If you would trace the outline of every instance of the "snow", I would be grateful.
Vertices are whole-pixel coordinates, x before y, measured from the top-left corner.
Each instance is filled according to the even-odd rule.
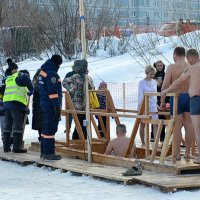
[[[29,166],[23,167],[15,163],[0,161],[0,199],[3,200],[57,200],[66,199],[70,200],[77,199],[85,199],[89,200],[98,199],[121,199],[125,200],[132,199],[141,200],[146,199],[179,200],[177,199],[186,200],[191,199],[195,200],[199,199],[200,190],[180,191],[173,193],[164,193],[154,188],[147,187],[140,185],[126,186],[112,182],[95,179],[85,176],[73,176],[70,172],[66,173],[63,173],[58,170],[52,171],[51,169],[44,167],[40,168],[33,166]],[[132,58],[133,53],[107,58],[109,54],[101,49],[97,53],[97,57],[88,57],[89,67],[89,73],[97,84],[98,82],[103,80],[109,82],[117,83],[128,82],[133,82],[136,88],[138,83],[144,76],[144,62],[141,67],[142,59],[139,55],[134,55],[135,59]],[[158,37],[154,34],[142,34],[137,36],[140,43],[145,44],[149,43],[149,39],[154,42],[154,44],[148,45],[149,51],[145,52],[151,63],[159,59],[163,60],[166,65],[173,62],[172,57],[173,48],[177,44],[181,44],[181,40],[178,40],[177,37],[166,38],[162,37]],[[32,77],[39,67],[43,64],[45,60],[28,59],[25,61],[18,63],[19,69],[28,69],[30,72]],[[37,131],[31,130],[31,113],[29,117],[30,124],[26,126],[24,138],[26,145],[29,145],[31,141],[37,141]],[[64,133],[65,127],[65,122],[63,117],[56,135],[56,140],[62,140],[66,137]],[[59,71],[59,75],[63,78],[67,72],[71,71],[71,66],[74,62],[64,62]],[[121,122],[126,124],[128,132],[129,137],[134,123],[134,119],[122,119]],[[113,120],[111,122],[111,138],[115,138],[115,124]],[[191,40],[191,35],[196,33],[192,33],[185,36]],[[115,42],[111,44],[117,49],[117,43]],[[0,146],[2,146],[2,142],[0,140]],[[139,140],[138,136],[136,139]]]

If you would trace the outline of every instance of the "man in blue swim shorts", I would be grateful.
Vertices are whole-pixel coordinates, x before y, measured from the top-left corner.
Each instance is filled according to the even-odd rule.
[[[189,90],[188,90],[190,98],[190,111],[192,122],[195,134],[195,139],[199,153],[199,154],[194,163],[200,164],[200,86],[199,88],[200,82],[200,78],[199,80],[200,74],[200,62],[199,55],[196,49],[189,49],[187,52],[186,56],[187,60],[190,65],[185,70],[178,80],[174,81],[172,85],[169,88],[162,91],[162,95],[179,88],[185,81],[189,80]]]
[[[190,157],[190,148],[192,144],[193,135],[194,135],[191,119],[190,112],[190,98],[188,94],[189,83],[189,79],[188,79],[183,82],[179,86],[176,90],[169,90],[180,94],[178,98],[178,112],[176,118],[176,122],[174,127],[174,131],[173,131],[176,137],[176,145],[175,143],[176,149],[175,148],[176,156],[176,160],[181,160],[180,150],[180,146],[182,138],[182,135],[181,130],[184,125],[185,133],[185,141],[186,147],[185,154],[184,158],[189,159]],[[174,50],[173,54],[173,58],[175,63],[168,66],[161,90],[162,92],[175,82],[178,79],[188,66],[189,64],[185,59],[185,49],[182,47],[176,47]],[[161,107],[165,107],[165,98],[163,95],[161,98]],[[173,112],[173,100],[171,97],[170,107],[171,107],[170,113],[172,116]]]

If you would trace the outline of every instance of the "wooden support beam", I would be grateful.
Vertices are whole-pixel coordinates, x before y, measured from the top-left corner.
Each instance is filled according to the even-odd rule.
[[[163,126],[164,122],[163,124],[163,120],[160,120],[159,123],[157,131],[156,138],[154,140],[152,152],[151,157],[151,162],[153,162],[155,158],[158,145],[159,141]]]
[[[173,135],[172,147],[172,151],[173,163],[177,162],[176,161],[176,159],[177,149],[176,151],[177,147],[177,134],[179,134],[175,131],[178,129],[174,128]],[[175,125],[176,127],[176,119],[178,108],[178,96],[174,96],[173,107],[173,117]]]
[[[141,120],[140,118],[136,118],[134,126],[131,134],[130,141],[129,145],[128,146],[127,151],[125,155],[125,156],[127,159],[130,155],[133,145],[134,144],[136,135],[140,124]],[[145,105],[144,99],[143,99],[140,107],[138,113],[138,115],[142,115],[144,113]]]
[[[98,138],[101,138],[101,136],[97,126],[93,115],[91,115],[91,121],[92,123]]]
[[[145,149],[145,156],[147,160],[149,157],[149,123],[146,123],[145,126],[145,144],[146,142],[145,146],[146,144]],[[146,95],[144,96],[145,100],[145,115],[148,115],[149,113],[149,96]]]
[[[164,161],[167,154],[168,147],[170,140],[171,135],[174,125],[174,119],[170,119],[172,120],[169,120],[169,123],[165,137],[162,149],[160,159],[160,163],[164,164]]]
[[[76,112],[72,112],[72,114],[75,124],[78,134],[82,144],[85,145],[85,140],[81,126],[77,115]],[[74,107],[70,96],[68,92],[66,92],[66,100],[68,104],[69,108],[71,111],[74,110]]]
[[[116,113],[117,113],[116,109],[115,108],[113,100],[109,91],[108,92],[108,103],[109,101],[108,105],[110,108],[111,112]],[[113,116],[117,125],[121,124],[120,123],[120,119],[119,121],[118,115],[114,115],[116,116]]]

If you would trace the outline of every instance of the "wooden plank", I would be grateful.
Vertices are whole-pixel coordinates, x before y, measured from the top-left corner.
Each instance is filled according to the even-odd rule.
[[[152,153],[151,156],[151,162],[153,162],[155,158],[156,152],[158,145],[159,141],[163,126],[163,120],[160,120],[160,122],[158,126],[156,137],[154,140]]]
[[[169,122],[169,123],[165,137],[161,153],[160,162],[160,163],[164,164],[164,161],[167,154],[167,151],[170,139],[174,124],[174,120],[172,118]]]
[[[69,148],[70,144],[70,135],[69,122],[70,124],[69,119],[69,113],[66,113],[65,123],[66,137],[66,144]],[[65,110],[68,110],[69,109],[66,98],[67,93],[65,91]]]
[[[153,124],[158,125],[160,121],[159,119],[143,119],[144,124],[145,123],[149,123]],[[163,121],[163,125],[167,126],[169,122],[169,120],[161,120]]]
[[[108,92],[108,105],[110,108],[110,110],[114,113],[118,113],[116,111],[112,97],[109,91]],[[120,123],[119,116],[118,118],[117,114],[114,116],[113,116],[117,125],[121,124]],[[106,116],[108,116],[107,114]]]
[[[81,128],[81,127],[78,117],[76,113],[72,112],[73,117],[77,131],[80,139],[83,145],[85,145],[85,140],[82,129]],[[66,91],[66,100],[68,104],[68,106],[71,111],[75,109],[74,108],[71,98],[68,91],[67,93]]]
[[[149,157],[149,123],[146,123],[145,126],[145,140],[146,138],[145,143],[146,143],[145,146],[146,150],[145,148],[145,156],[147,160]],[[144,97],[145,99],[145,115],[148,115],[149,113],[149,96],[144,95],[146,96]]]
[[[144,94],[150,97],[151,96],[161,96],[161,93],[159,92],[155,93],[146,93]],[[179,95],[179,93],[167,93],[166,96],[178,97]]]
[[[5,159],[9,157],[9,160],[20,163],[21,160],[28,160],[31,164],[35,163],[38,166],[45,166],[50,167],[54,169],[59,169],[63,171],[70,171],[75,173],[84,174],[89,176],[96,177],[119,182],[126,184],[133,184],[137,183],[149,186],[156,187],[163,190],[167,192],[174,192],[178,189],[200,188],[200,174],[190,175],[174,175],[161,173],[157,173],[144,170],[141,176],[122,176],[121,172],[125,172],[127,168],[99,164],[97,163],[89,163],[85,161],[77,159],[64,158],[58,161],[49,161],[47,162],[40,159],[38,153],[30,152],[23,154],[6,153],[0,152],[0,158]]]
[[[177,147],[176,149],[177,143],[177,134],[179,134],[174,130],[178,130],[175,128],[174,129],[173,133],[172,148],[172,153],[173,163],[177,162],[176,161],[176,159],[177,149],[176,151]],[[173,108],[173,112],[174,126],[176,126],[176,119],[178,108],[178,96],[174,96]]]
[[[96,133],[98,138],[101,138],[101,136],[97,126],[94,118],[92,114],[91,117],[91,121]]]
[[[135,138],[140,124],[141,120],[140,118],[136,118],[136,120],[131,134],[130,141],[130,142],[128,146],[127,151],[125,155],[126,158],[129,157],[134,143],[135,142]],[[144,113],[144,109],[145,105],[144,99],[143,99],[140,107],[138,113],[138,115],[140,115]]]

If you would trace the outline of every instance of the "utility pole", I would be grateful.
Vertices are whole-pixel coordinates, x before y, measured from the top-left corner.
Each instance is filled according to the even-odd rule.
[[[89,99],[88,82],[88,74],[85,74],[85,86],[86,104],[86,118],[85,123],[87,130],[87,137],[88,155],[88,162],[91,163],[92,161],[92,138],[91,125],[90,114]],[[82,52],[82,56],[81,54],[82,59],[86,59],[87,57],[86,43],[85,28],[85,24],[84,7],[84,0],[79,0],[80,17],[81,27],[81,40]]]

